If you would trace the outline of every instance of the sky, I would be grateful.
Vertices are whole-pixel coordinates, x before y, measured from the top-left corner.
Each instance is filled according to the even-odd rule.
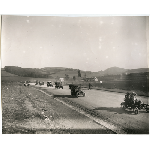
[[[33,68],[56,67],[64,67],[78,69],[86,71],[99,71],[104,70],[111,67],[118,67],[128,69],[145,68],[149,68],[149,17],[141,16],[93,16],[77,17],[42,16],[18,16],[2,15],[2,31],[1,50],[2,48],[1,57],[1,67],[10,66],[18,66],[24,68]]]

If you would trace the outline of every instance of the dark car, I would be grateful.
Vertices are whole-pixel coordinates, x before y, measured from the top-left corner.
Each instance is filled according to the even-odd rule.
[[[53,85],[51,81],[48,81],[47,83],[47,87],[53,87]]]
[[[149,105],[148,104],[144,104],[141,100],[136,99],[136,97],[135,97],[137,94],[133,92],[131,93],[129,93],[127,92],[124,99],[124,102],[121,103],[121,105],[123,108],[124,109],[128,109],[126,108],[130,109],[134,109],[132,110],[136,113],[134,114],[138,114],[139,112],[139,110],[144,109],[147,111],[145,112],[149,112]]]
[[[81,89],[81,86],[76,85],[72,85],[71,88],[71,94],[72,96],[76,96],[78,98],[80,96],[86,97],[85,96],[85,91],[84,93]]]
[[[63,87],[62,82],[55,82],[55,88],[59,89],[62,88],[63,90]]]
[[[30,86],[29,81],[25,81],[24,84],[24,86],[29,86],[29,84]]]

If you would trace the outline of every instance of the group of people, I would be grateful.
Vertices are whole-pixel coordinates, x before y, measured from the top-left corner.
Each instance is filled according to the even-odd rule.
[[[128,91],[125,96],[125,101],[126,107],[131,105],[134,104],[135,101],[137,100],[136,97],[137,94],[135,92],[129,93]]]
[[[127,92],[125,96],[125,101],[124,99],[126,107],[130,106],[136,103],[138,104],[139,102],[141,105],[142,101],[138,100],[137,101],[136,95],[138,95],[134,92],[131,93]]]

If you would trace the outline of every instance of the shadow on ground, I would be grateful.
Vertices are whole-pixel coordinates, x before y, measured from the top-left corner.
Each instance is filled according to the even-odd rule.
[[[109,112],[113,112],[119,114],[127,114],[134,115],[136,114],[132,111],[134,110],[126,109],[124,110],[123,108],[119,107],[113,108],[115,107],[99,107],[92,110],[96,111],[101,110],[105,110]],[[139,110],[139,113],[148,113],[144,110]]]

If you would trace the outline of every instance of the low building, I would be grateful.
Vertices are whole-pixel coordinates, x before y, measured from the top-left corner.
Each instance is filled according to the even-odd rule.
[[[64,81],[64,78],[62,78],[58,79],[62,82]]]
[[[97,81],[98,81],[97,77],[95,77],[94,80]]]

